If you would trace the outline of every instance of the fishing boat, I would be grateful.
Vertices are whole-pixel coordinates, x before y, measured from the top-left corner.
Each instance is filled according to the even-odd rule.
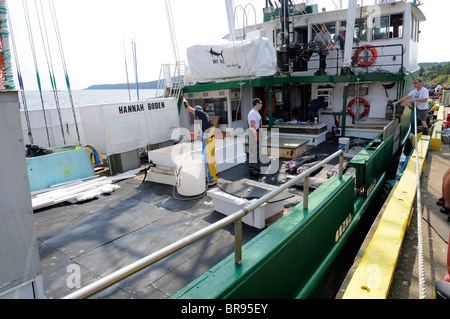
[[[410,140],[412,115],[409,108],[394,106],[392,102],[409,93],[418,74],[419,24],[426,19],[414,1],[377,1],[372,5],[357,6],[357,0],[350,0],[347,8],[320,12],[317,5],[307,3],[295,4],[284,0],[275,3],[266,0],[263,23],[235,29],[235,9],[230,1],[226,1],[229,20],[228,43],[198,45],[188,48],[189,70],[177,61],[175,68],[162,67],[161,95],[150,100],[78,107],[73,109],[73,123],[66,125],[66,129],[80,132],[74,144],[93,145],[98,152],[106,157],[112,173],[122,173],[132,169],[140,169],[139,153],[143,147],[148,149],[148,159],[151,164],[144,181],[151,184],[174,185],[188,196],[207,195],[212,201],[215,208],[209,208],[225,217],[123,268],[106,272],[101,279],[75,291],[67,298],[85,298],[93,295],[222,228],[234,223],[235,253],[209,266],[207,271],[171,295],[173,299],[197,298],[333,298],[353,257],[365,220],[373,220],[377,205],[390,189],[390,179],[394,179],[402,152]],[[224,139],[217,139],[219,178],[225,181],[217,187],[209,190],[203,185],[192,194],[193,187],[204,183],[203,169],[198,169],[181,185],[182,165],[194,167],[193,162],[177,161],[172,154],[201,154],[201,143],[184,143],[183,132],[195,131],[195,121],[182,105],[183,96],[192,105],[200,105],[216,121],[215,126]],[[261,146],[267,160],[259,177],[251,178],[244,172],[247,165],[245,159],[249,149],[247,116],[255,98],[261,99],[265,107],[262,111]],[[329,31],[331,41],[344,27],[347,40],[343,48],[336,46],[323,58],[322,50],[314,40],[323,28]],[[288,162],[309,154],[315,154],[320,160],[289,179],[284,171]],[[308,106],[311,100],[323,97],[324,105],[316,122],[308,119]],[[335,168],[335,174],[326,177],[313,188],[314,176],[322,167]],[[259,229],[243,246],[242,224]],[[288,190],[296,195],[294,204],[283,212],[283,201],[291,197]],[[51,140],[47,124],[40,127],[44,143]],[[281,211],[279,218],[268,227],[264,221]],[[242,190],[257,190],[257,195],[242,195]],[[33,129],[25,126],[22,143]],[[92,156],[85,148],[81,149],[88,161]],[[61,121],[56,127],[64,133],[64,126]],[[31,112],[23,112],[23,124]],[[344,164],[347,160],[349,169],[344,175]],[[92,171],[85,175],[76,178],[90,178]],[[59,139],[58,144],[71,144]]]
[[[213,56],[200,60],[198,52],[207,46],[193,47],[194,62],[211,67],[213,71],[202,70],[203,78],[194,78],[197,84],[185,87],[184,92],[197,104],[214,102],[215,106],[220,105],[220,92],[237,92],[235,99],[223,104],[223,109],[232,113],[222,124],[234,127],[246,124],[241,119],[250,111],[252,98],[262,98],[267,110],[266,128],[278,132],[278,138],[306,138],[309,145],[321,144],[319,124],[326,124],[326,134],[340,137],[365,138],[372,140],[350,159],[350,165],[356,169],[354,176],[331,179],[317,189],[276,223],[248,243],[242,250],[242,261],[237,265],[232,255],[176,294],[174,298],[321,298],[333,296],[336,288],[333,281],[340,280],[336,270],[344,262],[352,237],[382,187],[389,187],[387,181],[394,176],[398,161],[411,132],[411,111],[407,108],[394,108],[392,102],[410,92],[414,81],[418,76],[417,52],[418,48],[418,24],[426,19],[414,2],[381,1],[373,5],[358,7],[355,1],[350,1],[347,9],[320,13],[317,7],[301,4],[291,5],[284,0],[275,8],[268,0],[264,13],[265,22],[238,30],[230,29],[230,52],[223,47],[212,47],[213,52],[223,52],[221,57]],[[250,59],[258,59],[251,53],[237,61],[232,56],[236,46],[240,49],[264,37],[275,49],[273,74],[262,77],[255,77],[244,72],[253,68],[246,63]],[[320,69],[320,58],[314,38],[324,28],[334,37],[342,28],[346,28],[346,39],[353,38],[353,42],[346,41],[344,50],[331,50],[326,58],[326,69]],[[320,123],[308,122],[308,102],[319,97],[324,97],[326,108],[320,112]],[[225,67],[235,66],[236,79],[224,81],[215,72],[216,60],[222,60]],[[317,129],[310,135],[304,135],[306,128]],[[335,136],[335,149],[339,142]]]

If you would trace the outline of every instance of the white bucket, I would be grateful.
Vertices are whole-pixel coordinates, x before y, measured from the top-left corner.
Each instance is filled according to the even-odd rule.
[[[343,150],[344,151],[348,151],[349,147],[350,140],[349,138],[341,137],[343,138],[339,138],[339,149]]]
[[[204,161],[196,159],[190,161],[176,162],[175,166],[175,170],[177,177],[177,190],[180,195],[185,196],[196,196],[201,194],[206,191],[206,187],[205,170]]]

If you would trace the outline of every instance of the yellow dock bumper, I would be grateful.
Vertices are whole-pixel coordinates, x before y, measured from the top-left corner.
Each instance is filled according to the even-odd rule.
[[[368,246],[360,263],[352,277],[342,299],[386,299],[388,295],[390,287],[397,263],[406,231],[408,227],[414,202],[415,200],[417,187],[416,174],[416,160],[417,148],[411,157],[401,178],[392,191],[381,212],[382,216],[373,237]],[[419,157],[419,171],[421,176],[425,166],[425,160],[430,144],[430,136],[424,136],[418,141]]]
[[[431,150],[433,150],[440,151],[441,147],[441,141],[442,135],[443,123],[442,121],[438,121],[434,126],[434,128],[433,132],[431,136]]]

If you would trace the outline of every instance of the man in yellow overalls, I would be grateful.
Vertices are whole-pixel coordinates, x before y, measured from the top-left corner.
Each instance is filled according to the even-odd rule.
[[[207,113],[204,112],[201,106],[196,106],[193,108],[188,104],[185,98],[183,98],[183,102],[186,110],[198,117],[201,121],[201,127],[199,127],[198,134],[201,136],[203,141],[202,146],[202,150],[206,165],[206,169],[208,181],[208,185],[212,186],[216,184],[218,179],[217,176],[217,170],[215,164],[215,138],[214,134],[215,128],[212,124],[212,120],[210,118]]]

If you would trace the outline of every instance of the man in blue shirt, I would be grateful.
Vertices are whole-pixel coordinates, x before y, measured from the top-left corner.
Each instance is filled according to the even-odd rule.
[[[343,57],[344,52],[345,48],[346,29],[345,27],[341,27],[338,34],[336,35],[335,40],[333,43],[333,47],[338,41],[341,49],[337,52],[340,52],[341,56]]]
[[[319,116],[318,112],[320,108],[326,108],[326,106],[324,102],[324,98],[325,97],[321,96],[316,99],[312,100],[308,107],[309,109],[308,113],[309,115],[309,122],[314,122],[315,120],[316,117],[318,122],[319,120]]]

